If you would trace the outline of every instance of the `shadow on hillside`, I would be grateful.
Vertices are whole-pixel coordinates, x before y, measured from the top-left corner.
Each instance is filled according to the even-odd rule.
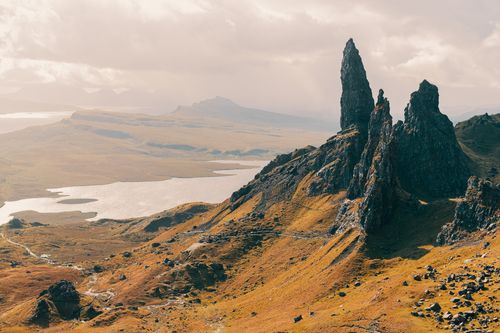
[[[412,259],[419,259],[430,251],[422,247],[434,244],[437,235],[444,224],[452,220],[456,203],[448,200],[440,200],[421,206],[417,212],[412,211],[407,208],[402,208],[397,211],[394,218],[390,224],[386,225],[379,231],[375,234],[370,235],[367,240],[366,249],[366,254],[371,258],[385,259],[397,257]]]

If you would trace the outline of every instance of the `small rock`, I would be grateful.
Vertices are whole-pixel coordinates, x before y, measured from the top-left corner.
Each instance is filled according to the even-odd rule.
[[[95,265],[93,268],[94,272],[96,273],[100,273],[104,271],[104,267],[100,265]]]
[[[439,312],[441,309],[441,305],[440,307],[439,303],[435,302],[436,303],[432,303],[427,309],[426,307],[426,310],[435,312]]]

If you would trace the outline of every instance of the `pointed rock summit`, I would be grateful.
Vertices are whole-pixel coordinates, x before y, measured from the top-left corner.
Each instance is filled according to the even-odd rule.
[[[407,191],[416,195],[429,198],[450,197],[463,195],[470,172],[467,158],[458,144],[452,123],[447,116],[441,113],[439,109],[439,94],[436,86],[425,80],[420,85],[418,91],[412,93],[409,103],[405,109],[404,116],[404,123],[398,122],[395,127],[397,146],[397,164],[398,174],[402,187]]]
[[[343,52],[343,57],[341,67],[341,82],[342,86],[341,105],[341,129],[345,130],[350,127],[357,126],[364,135],[368,127],[368,123],[370,118],[370,114],[374,107],[374,102],[371,90],[361,58],[353,40],[349,39]]]

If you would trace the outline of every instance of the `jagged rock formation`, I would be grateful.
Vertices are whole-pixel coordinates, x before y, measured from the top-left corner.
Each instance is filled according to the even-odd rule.
[[[398,199],[398,192],[401,192],[394,169],[394,139],[392,133],[392,118],[390,114],[390,106],[388,101],[384,96],[384,92],[380,89],[376,106],[371,114],[368,132],[368,139],[359,162],[354,168],[353,177],[347,191],[348,198],[339,211],[336,221],[330,231],[344,230],[349,227],[358,225],[368,232],[380,227],[384,221],[389,221]]]
[[[437,243],[441,245],[451,244],[466,237],[470,233],[482,229],[492,230],[496,228],[496,224],[500,221],[500,184],[494,184],[489,181],[473,176],[468,181],[466,194],[464,199],[457,204],[453,221],[445,225],[437,237]]]
[[[458,196],[463,195],[468,177],[471,175],[467,158],[458,144],[452,124],[448,117],[440,112],[438,88],[434,85],[425,80],[420,85],[418,91],[412,93],[409,103],[405,110],[405,123],[399,122],[394,127],[397,144],[397,166],[398,174],[402,187],[407,191],[420,196],[433,198]]]
[[[234,209],[258,192],[263,194],[258,210],[263,211],[268,206],[275,202],[283,200],[292,196],[298,184],[309,174],[314,174],[309,186],[309,194],[316,195],[327,193],[334,193],[347,188],[353,175],[353,168],[359,160],[366,141],[368,124],[374,105],[372,93],[360,55],[352,39],[347,42],[344,52],[341,69],[342,92],[341,103],[341,132],[331,138],[324,144],[318,148],[310,146],[277,157],[266,166],[250,183],[234,193],[230,198]]]
[[[347,200],[341,208],[331,231],[351,225],[358,225],[368,231],[376,229],[390,220],[395,206],[401,201],[417,205],[413,195],[434,198],[462,195],[470,172],[467,158],[458,144],[452,124],[439,110],[439,97],[437,87],[424,80],[413,94],[405,111],[405,121],[392,126],[389,103],[381,89],[374,108],[370,89],[359,53],[352,40],[349,40],[344,51],[341,74],[343,90],[341,104],[343,130],[318,149],[310,146],[278,157],[262,170],[253,181],[234,193],[231,198],[233,210],[258,193],[263,194],[256,210],[262,212],[273,203],[289,199],[293,196],[298,184],[311,174],[308,190],[310,195],[336,192],[347,188]]]
[[[353,40],[349,39],[343,52],[343,58],[341,68],[341,81],[342,85],[341,108],[341,129],[344,130],[353,126],[359,128],[363,135],[366,131],[370,117],[370,114],[374,107],[374,102],[372,94],[363,64],[358,50],[355,45]]]
[[[354,169],[353,174],[347,193],[348,198],[353,199],[364,195],[365,186],[376,150],[379,149],[380,141],[389,140],[392,129],[392,118],[390,114],[390,108],[388,100],[384,96],[384,91],[381,89],[378,96],[377,103],[370,117],[368,132],[368,139],[361,156],[359,163],[357,163]]]
[[[310,146],[300,149],[288,154],[280,155],[268,164],[251,182],[234,193],[231,197],[232,206],[235,210],[239,205],[258,193],[262,193],[262,198],[257,210],[262,211],[274,203],[291,197],[300,182],[309,174],[314,175],[309,188],[310,194],[317,195],[323,193],[334,193],[342,189],[347,188],[352,177],[352,171],[361,154],[365,140],[357,128],[351,128],[345,131],[340,132],[318,148]]]
[[[58,319],[69,320],[82,318],[83,319],[91,319],[101,313],[93,308],[92,306],[82,307],[80,303],[80,295],[76,290],[72,282],[66,280],[62,280],[52,285],[47,289],[42,291],[37,299],[35,308],[28,322],[34,324],[45,327],[49,325],[50,322]]]

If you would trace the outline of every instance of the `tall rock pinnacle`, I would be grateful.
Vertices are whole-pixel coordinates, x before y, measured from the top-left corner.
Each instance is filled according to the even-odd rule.
[[[458,144],[452,124],[448,117],[440,112],[438,88],[434,85],[425,80],[420,85],[418,91],[412,93],[409,103],[405,110],[405,118],[404,123],[399,122],[395,127],[397,142],[397,166],[398,174],[402,187],[407,191],[423,197],[442,197],[459,196],[463,194],[470,174],[467,158]]]
[[[344,229],[353,225],[360,225],[367,231],[376,230],[389,221],[396,203],[399,186],[394,170],[393,164],[394,156],[393,151],[392,120],[389,102],[384,96],[384,92],[380,89],[377,104],[371,114],[369,123],[368,136],[360,161],[354,168],[353,175],[347,194],[348,198],[339,211],[335,222],[331,230]]]
[[[371,112],[374,108],[374,102],[371,90],[361,58],[353,40],[349,39],[344,49],[341,67],[341,81],[342,85],[341,106],[341,129],[344,130],[350,127],[354,126],[359,128],[361,132],[365,134],[368,127]]]

